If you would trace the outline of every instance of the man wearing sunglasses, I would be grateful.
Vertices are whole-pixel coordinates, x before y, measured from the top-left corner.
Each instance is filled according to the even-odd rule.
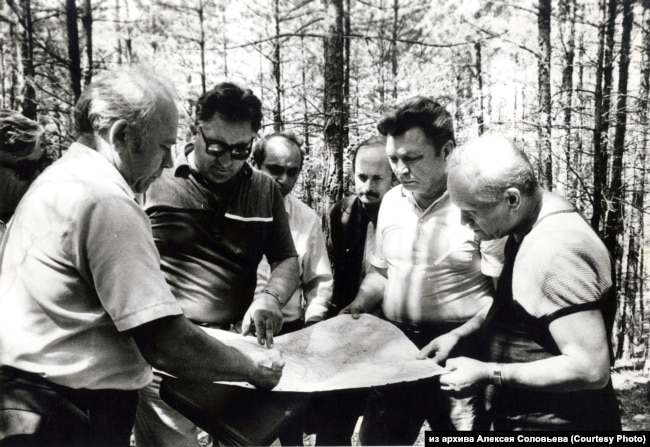
[[[32,182],[50,160],[41,143],[43,128],[36,122],[23,116],[19,112],[2,109],[0,113],[0,192],[0,241],[1,241],[6,229],[6,224],[12,216],[19,202]]]
[[[162,259],[161,267],[172,290],[185,315],[195,324],[227,330],[242,320],[242,334],[255,333],[259,343],[273,347],[273,337],[282,327],[282,307],[292,295],[299,282],[299,267],[281,192],[272,178],[251,168],[246,161],[251,152],[253,141],[262,123],[261,101],[249,90],[226,82],[219,84],[198,99],[196,107],[195,137],[171,169],[166,169],[146,194],[144,205],[151,222],[154,238]],[[198,446],[196,426],[159,400],[158,391],[160,380],[158,376],[151,385],[141,391],[135,430],[136,446]],[[264,255],[269,260],[272,270],[268,283],[260,293],[255,293],[257,267]]]

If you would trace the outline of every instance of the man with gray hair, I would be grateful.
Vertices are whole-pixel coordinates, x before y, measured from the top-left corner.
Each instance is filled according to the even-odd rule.
[[[74,111],[79,137],[66,153],[33,183],[16,210],[0,255],[0,390],[0,441],[3,445],[128,446],[136,409],[137,391],[153,379],[150,365],[181,378],[210,381],[226,380],[247,381],[261,388],[273,388],[281,376],[283,360],[277,351],[269,350],[252,358],[211,338],[184,317],[160,270],[160,259],[153,240],[149,222],[137,199],[171,162],[171,146],[175,144],[178,119],[174,92],[164,80],[140,68],[98,75],[81,96]]]
[[[489,384],[490,414],[494,430],[621,430],[620,417],[609,373],[610,361],[609,342],[615,308],[613,278],[609,253],[597,235],[566,199],[539,186],[533,168],[522,151],[518,150],[511,141],[499,135],[484,135],[455,151],[448,161],[448,188],[451,199],[460,209],[463,222],[470,227],[482,242],[508,236],[505,252],[505,264],[496,289],[495,300],[483,326],[489,361],[483,362],[464,357],[448,359],[446,366],[453,371],[440,377],[442,388],[453,393],[463,392],[479,384]],[[420,356],[429,354],[425,348]]]

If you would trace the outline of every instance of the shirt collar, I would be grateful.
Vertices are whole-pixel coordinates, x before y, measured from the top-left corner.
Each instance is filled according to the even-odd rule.
[[[70,156],[83,157],[88,157],[101,166],[104,171],[108,174],[109,178],[134,200],[138,201],[138,196],[131,188],[116,166],[114,165],[105,157],[96,150],[78,142],[73,142],[67,152]]]
[[[417,210],[423,214],[425,214],[431,211],[438,206],[448,202],[449,198],[449,194],[447,190],[444,191],[442,195],[438,198],[428,207],[424,210],[421,209],[414,197],[412,192],[404,189],[403,186],[400,186],[401,195],[409,201]]]

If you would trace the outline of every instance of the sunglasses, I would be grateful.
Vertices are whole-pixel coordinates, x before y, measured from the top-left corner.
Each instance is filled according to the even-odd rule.
[[[230,145],[224,142],[217,140],[208,140],[204,134],[202,129],[199,125],[198,128],[199,132],[205,144],[205,149],[208,154],[215,157],[218,157],[229,151],[232,158],[238,160],[244,160],[248,158],[251,152],[254,138],[253,138],[247,143],[242,143]]]

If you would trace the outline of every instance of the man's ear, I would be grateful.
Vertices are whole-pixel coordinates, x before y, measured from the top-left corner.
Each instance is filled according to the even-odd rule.
[[[121,153],[125,152],[129,147],[130,139],[128,135],[128,125],[127,120],[121,119],[114,122],[111,126],[109,130],[109,135],[108,135],[110,144],[115,148],[116,152]]]
[[[455,146],[455,144],[451,141],[447,141],[443,147],[442,150],[444,157],[445,161],[446,160],[453,150]]]
[[[511,210],[518,210],[521,205],[522,199],[521,193],[518,188],[510,187],[505,190],[503,194],[505,199],[507,200],[508,205]]]

